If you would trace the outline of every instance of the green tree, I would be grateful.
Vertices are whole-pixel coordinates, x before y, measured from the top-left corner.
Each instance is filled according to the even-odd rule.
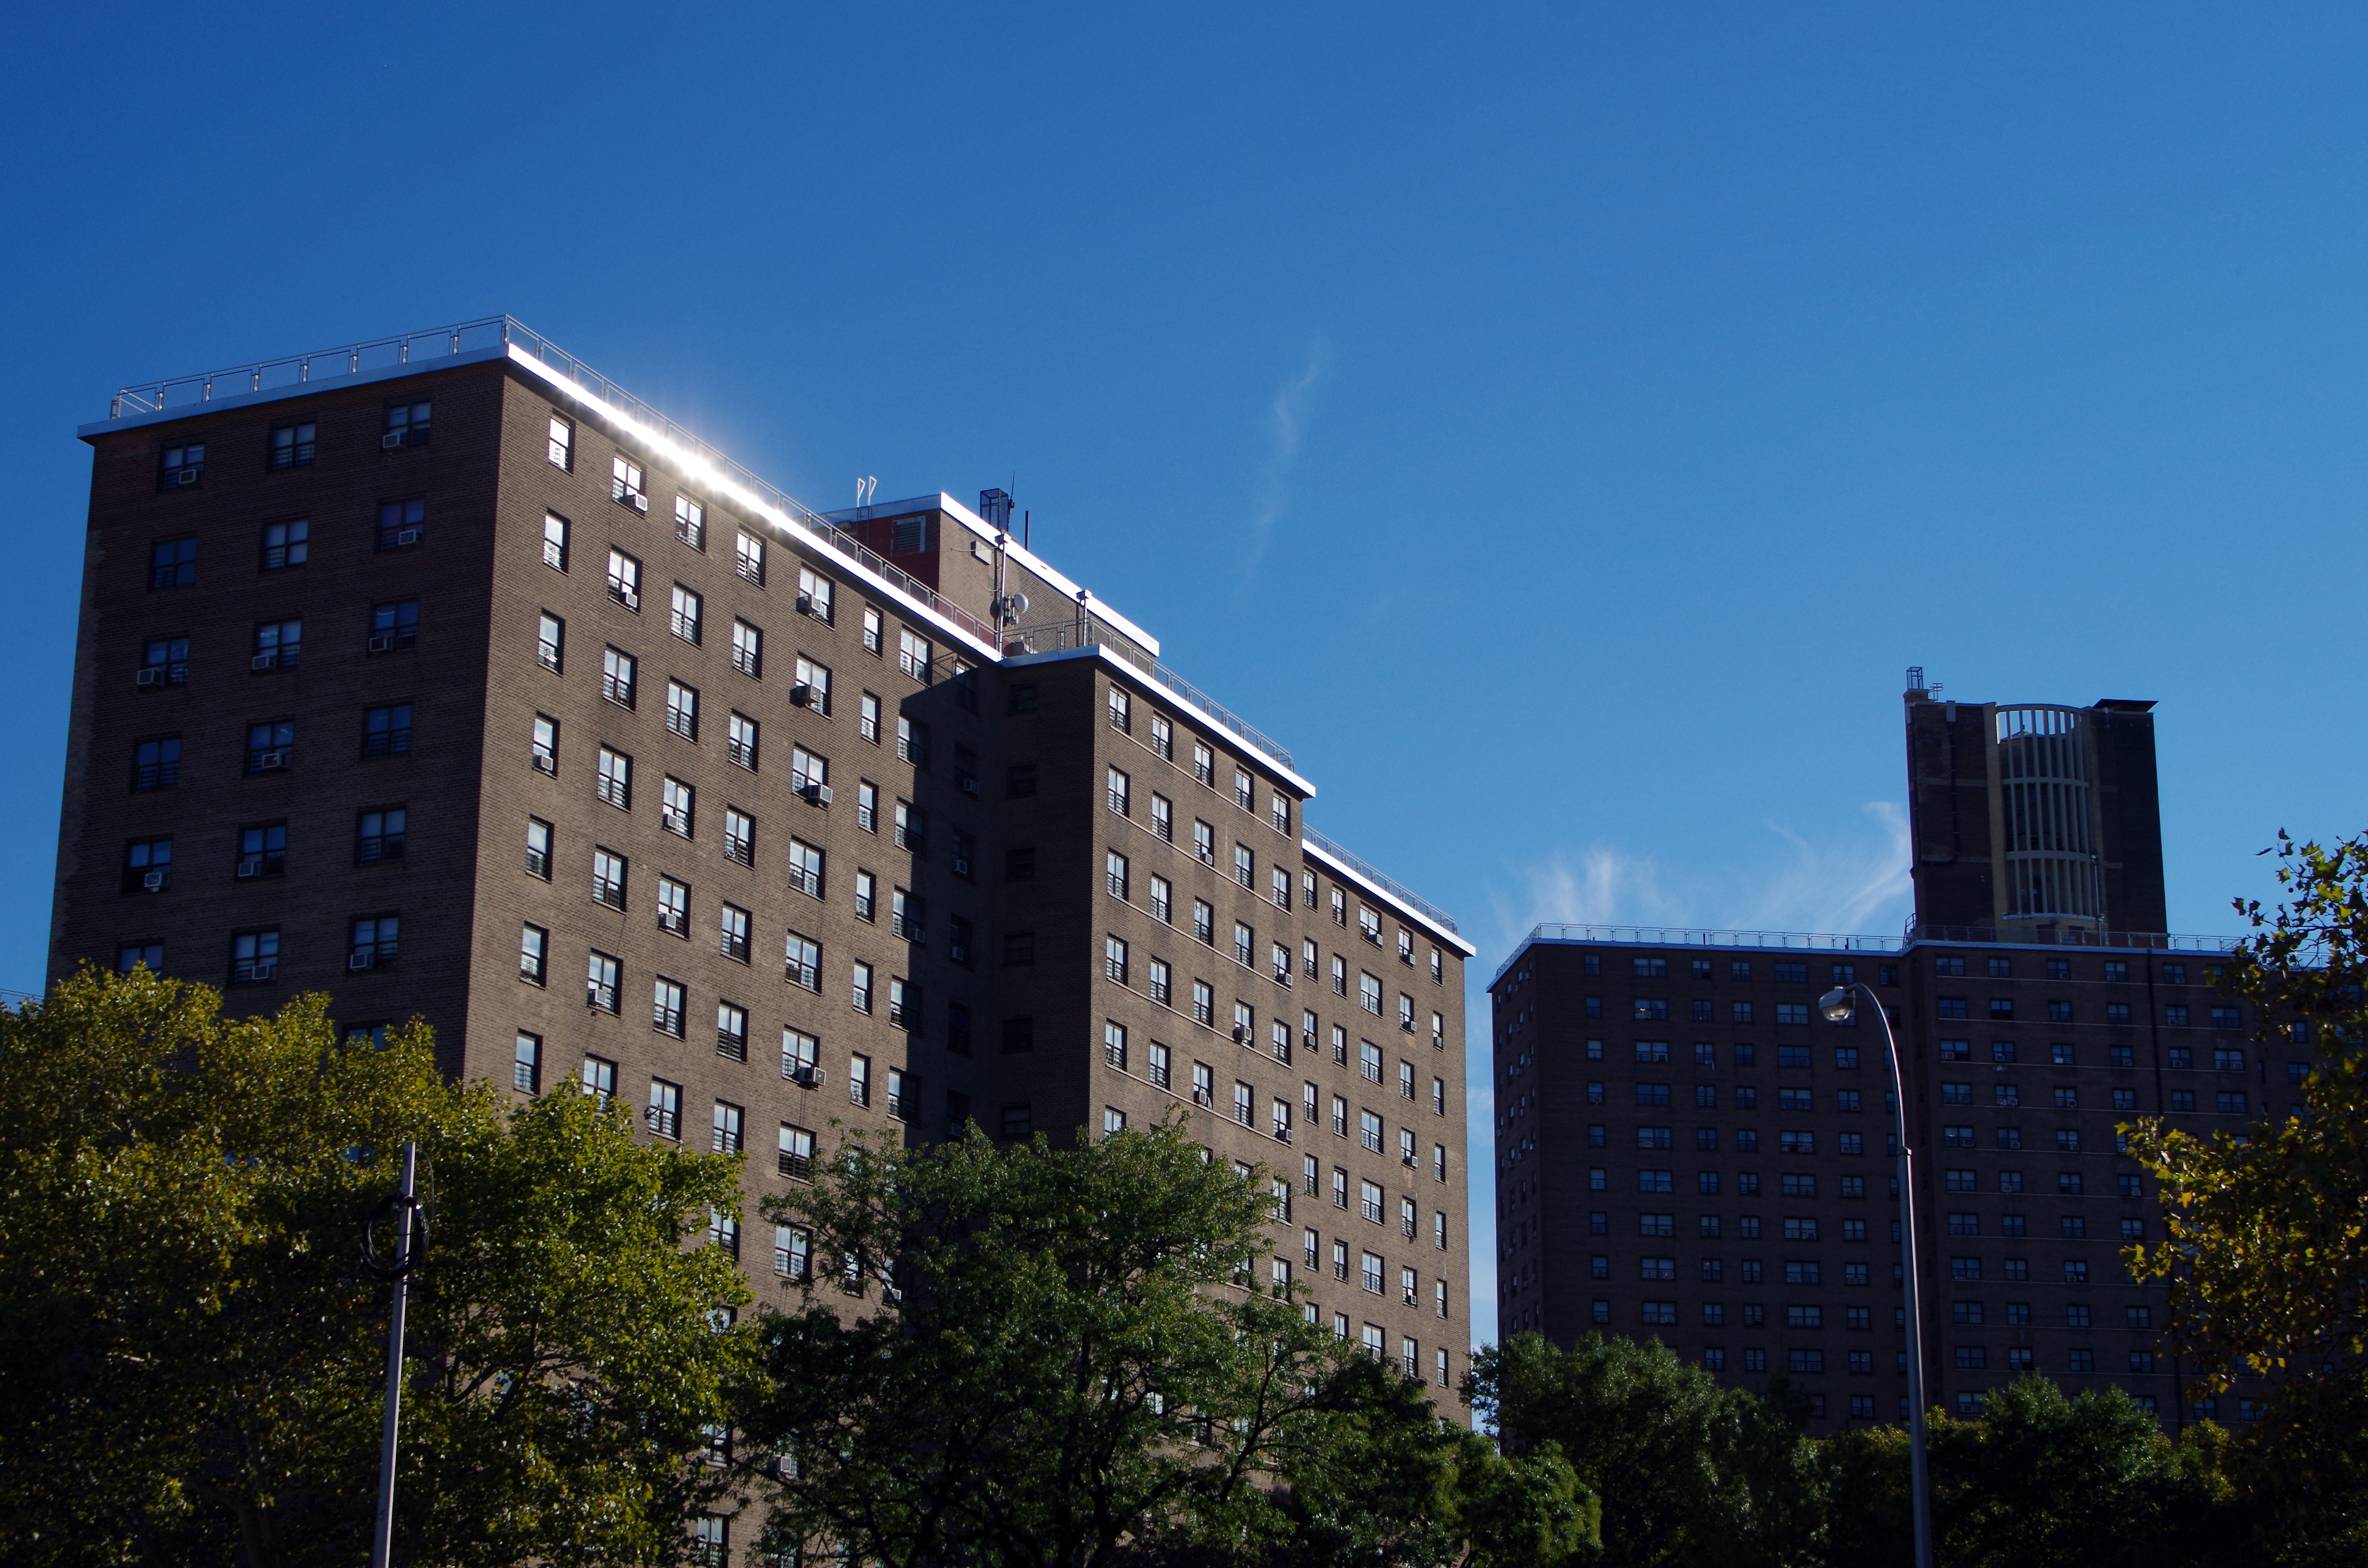
[[[735,1162],[637,1145],[623,1117],[575,1094],[556,1095],[505,1115],[484,1085],[446,1083],[424,1026],[394,1030],[382,1048],[337,1039],[321,996],[297,997],[272,1017],[223,1019],[217,993],[138,972],[122,978],[83,972],[0,1026],[0,1544],[11,1563],[298,1565],[357,1561],[368,1546],[378,1454],[389,1290],[355,1267],[361,1224],[394,1185],[399,1143],[419,1141],[434,1242],[413,1291],[397,1559],[466,1565],[549,1560],[666,1563],[684,1555],[688,1517],[725,1493],[729,1473],[699,1459],[754,1359],[750,1331],[714,1332],[710,1313],[747,1300],[731,1260],[693,1242],[738,1199]]]
[[[2148,1119],[2129,1129],[2129,1152],[2157,1176],[2168,1219],[2163,1244],[2127,1249],[2128,1261],[2140,1277],[2168,1279],[2172,1301],[2171,1340],[2225,1388],[2226,1370],[2237,1363],[2358,1384],[2368,1369],[2368,1061],[2353,1049],[2362,1031],[2362,983],[2368,975],[2368,839],[2344,840],[2327,849],[2281,835],[2278,878],[2290,901],[2265,914],[2259,901],[2238,901],[2256,930],[2233,954],[2222,985],[2252,1003],[2266,1029],[2300,1026],[2332,1054],[2302,1087],[2303,1117],[2266,1119],[2239,1135],[2197,1136]]]
[[[1552,1441],[1574,1469],[1579,1486],[1600,1496],[1603,1562],[1622,1568],[1681,1568],[1807,1563],[1816,1557],[1823,1500],[1814,1449],[1802,1432],[1804,1403],[1779,1384],[1764,1395],[1721,1387],[1708,1372],[1682,1362],[1665,1345],[1589,1335],[1566,1351],[1527,1332],[1476,1356],[1469,1381],[1471,1398],[1518,1451]]]
[[[1167,1125],[1055,1150],[1047,1140],[1000,1149],[979,1133],[929,1149],[850,1136],[803,1189],[765,1206],[813,1260],[803,1312],[769,1320],[770,1392],[744,1426],[773,1449],[788,1479],[771,1496],[773,1539],[783,1546],[827,1540],[891,1568],[940,1562],[1076,1568],[1118,1562],[1449,1563],[1465,1553],[1460,1498],[1490,1544],[1520,1542],[1551,1565],[1585,1545],[1585,1508],[1549,1460],[1513,1474],[1492,1471],[1436,1416],[1415,1386],[1312,1324],[1292,1296],[1259,1288],[1272,1257],[1268,1196]]]
[[[1942,1568],[2161,1568],[2235,1562],[2243,1534],[2222,1470],[2226,1436],[2205,1425],[2177,1447],[2162,1434],[2156,1417],[2114,1388],[2067,1398],[2053,1381],[2030,1374],[1989,1394],[1983,1417],[1965,1421],[1935,1413],[1927,1424],[1934,1497],[1935,1557]],[[1910,1560],[1908,1435],[1898,1427],[1849,1429],[1820,1445],[1818,1461],[1833,1501],[1827,1539],[1829,1568],[1899,1568]]]
[[[2198,1364],[2204,1388],[2227,1388],[2230,1373],[2247,1366],[2276,1376],[2271,1414],[2232,1458],[2263,1515],[2261,1551],[2281,1562],[2368,1559],[2368,1058],[2356,1049],[2368,1025],[2362,987],[2368,979],[2368,837],[2301,844],[2281,832],[2277,876],[2286,901],[2267,910],[2259,901],[2237,901],[2253,931],[2232,955],[2221,985],[2253,1004],[2265,1040],[2298,1029],[2323,1058],[2299,1092],[2303,1115],[2265,1119],[2240,1134],[2193,1135],[2146,1119],[2127,1129],[2129,1151],[2157,1180],[2167,1217],[2163,1243],[2125,1253],[2137,1277],[2168,1280],[2171,1298],[2170,1343]]]

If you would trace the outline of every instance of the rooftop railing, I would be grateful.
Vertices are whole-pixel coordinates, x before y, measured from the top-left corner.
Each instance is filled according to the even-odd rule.
[[[2063,930],[2046,933],[1989,927],[1919,926],[1910,921],[1900,940],[1876,936],[1544,923],[1538,926],[1514,949],[1514,957],[1530,942],[1586,943],[1668,947],[1714,947],[1897,955],[1913,943],[2060,946],[2222,954],[2231,951],[2239,938],[2213,936]],[[1496,976],[1500,979],[1514,960],[1508,957]]]
[[[1547,923],[1535,926],[1527,941],[1595,942],[1634,945],[1750,948],[1844,952],[1896,952],[1900,945],[1885,936],[1609,926]]]
[[[1219,727],[1281,766],[1296,770],[1292,754],[1194,686],[1158,663],[1128,636],[1082,608],[1078,613],[1060,620],[1022,628],[1006,628],[1000,642],[1006,657],[1099,645],[1155,683],[1204,711]]]
[[[2080,928],[1957,926],[1917,924],[1911,920],[1905,928],[1904,942],[2058,946],[2226,954],[2243,938],[2222,936],[2103,931]]]
[[[1453,918],[1437,906],[1313,828],[1303,830],[1304,840],[1336,860],[1347,866],[1451,933],[1461,934]]]
[[[703,463],[842,555],[847,555],[991,648],[996,640],[991,626],[865,547],[860,541],[563,348],[513,318],[504,315],[122,388],[111,399],[109,418],[190,407],[216,399],[324,381],[341,376],[419,365],[466,352],[506,347],[572,382]]]
[[[176,407],[363,372],[427,362],[464,352],[503,347],[516,324],[499,315],[409,334],[119,389],[111,400],[109,418],[161,412]]]
[[[1198,707],[1224,730],[1280,764],[1296,769],[1291,753],[1174,673],[1087,609],[1057,622],[1003,633],[868,548],[854,536],[747,469],[590,366],[515,319],[503,314],[415,333],[119,389],[111,403],[109,418],[160,412],[226,397],[417,364],[475,350],[503,348],[575,385],[703,464],[839,554],[851,559],[991,649],[1001,648],[1005,655],[1099,643],[1144,672],[1146,677]]]

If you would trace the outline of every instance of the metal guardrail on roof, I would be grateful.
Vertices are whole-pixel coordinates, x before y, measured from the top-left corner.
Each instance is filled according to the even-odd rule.
[[[2058,945],[2124,949],[2219,953],[2231,951],[2238,937],[2161,934],[2066,931],[2048,936],[1985,927],[1918,926],[1910,921],[1901,939],[1874,936],[1546,923],[1537,926],[1499,967],[1495,977],[1500,979],[1527,943],[1541,941],[1672,947],[1715,947],[1825,952],[1897,954],[1913,942],[2012,945]]]
[[[1904,931],[1904,942],[2056,946],[2226,954],[2245,938],[2223,936],[2100,931],[2075,928],[2047,930],[1917,925],[1911,918]]]
[[[1086,609],[1063,619],[1022,628],[1007,628],[1002,634],[1002,649],[1008,657],[1099,645],[1152,681],[1202,710],[1224,731],[1286,768],[1297,771],[1292,754],[1155,659],[1135,642]]]
[[[1401,883],[1320,833],[1309,828],[1303,831],[1303,839],[1328,856],[1344,864],[1451,933],[1461,934],[1452,917]]]
[[[163,412],[233,396],[331,381],[337,377],[414,366],[431,368],[437,359],[476,350],[507,347],[572,382],[695,458],[842,555],[850,557],[990,648],[996,644],[992,627],[864,546],[858,540],[524,324],[504,315],[171,379],[120,388],[111,401],[109,418]]]
[[[470,351],[506,347],[580,387],[751,494],[837,553],[850,558],[991,649],[1033,653],[1078,644],[1060,638],[1082,636],[1119,653],[1153,680],[1207,712],[1222,728],[1294,772],[1292,754],[1156,660],[1114,628],[1104,637],[1091,613],[997,637],[996,629],[865,546],[852,534],[775,486],[546,337],[509,316],[499,315],[409,334],[121,388],[112,398],[109,418],[154,413],[243,394],[332,380],[336,377],[416,365]]]

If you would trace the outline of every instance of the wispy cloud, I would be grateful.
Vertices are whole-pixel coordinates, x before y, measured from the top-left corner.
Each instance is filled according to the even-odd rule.
[[[1898,922],[1909,890],[1909,843],[1905,813],[1896,801],[1873,801],[1862,806],[1858,822],[1842,830],[1814,836],[1780,823],[1768,824],[1773,859],[1724,869],[1671,869],[1657,858],[1598,844],[1514,869],[1510,883],[1494,901],[1502,947],[1508,949],[1536,925],[1546,922],[1779,931],[1859,932],[1885,929]]]
[[[1291,497],[1291,481],[1304,440],[1313,393],[1328,363],[1328,341],[1319,334],[1312,342],[1303,368],[1283,381],[1273,396],[1268,415],[1268,453],[1258,482],[1247,527],[1247,540],[1239,570],[1242,592],[1246,592],[1268,549],[1275,528],[1288,509]]]

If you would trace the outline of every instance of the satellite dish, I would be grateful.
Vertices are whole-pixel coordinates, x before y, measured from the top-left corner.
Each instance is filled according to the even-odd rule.
[[[1015,592],[1008,596],[1007,602],[1008,614],[1015,619],[1025,614],[1030,607],[1030,600],[1023,592]]]

